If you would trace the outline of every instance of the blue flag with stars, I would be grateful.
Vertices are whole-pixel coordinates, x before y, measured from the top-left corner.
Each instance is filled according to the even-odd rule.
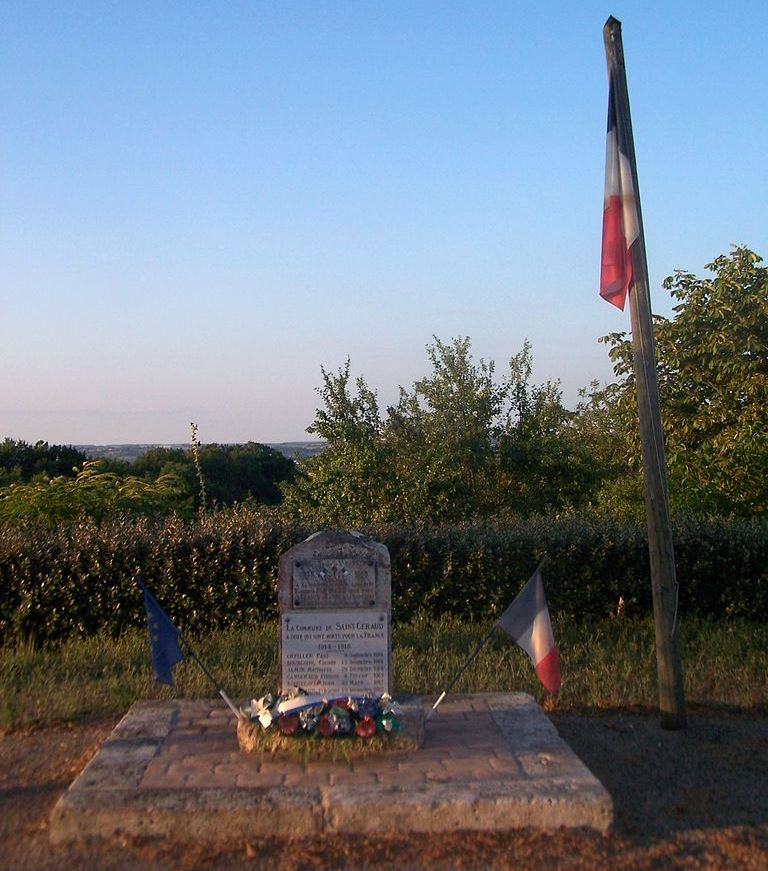
[[[159,682],[173,686],[172,668],[184,658],[178,642],[180,634],[168,616],[159,605],[150,591],[141,581],[137,579],[144,596],[144,603],[148,619],[148,627],[154,677]]]

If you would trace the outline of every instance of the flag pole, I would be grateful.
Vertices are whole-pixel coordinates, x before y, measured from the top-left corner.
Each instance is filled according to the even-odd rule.
[[[148,613],[148,619],[150,626],[150,641],[153,651],[153,666],[154,668],[155,642],[152,637],[150,606],[147,601],[152,602],[151,609],[157,615],[155,619],[161,619],[173,634],[174,644],[177,654],[173,659],[168,668],[168,675],[167,679],[156,674],[156,679],[169,684],[173,683],[170,673],[171,667],[184,657],[179,644],[183,645],[187,653],[199,667],[214,687],[220,696],[238,720],[241,713],[221,687],[218,682],[174,624],[170,620],[141,579],[139,572],[134,575],[134,580],[143,593]]]
[[[434,704],[425,717],[425,721],[429,720],[432,716],[437,708],[461,677],[469,666],[471,664],[499,626],[500,620],[497,620],[491,627],[487,634],[479,641],[468,658],[457,673],[451,680],[446,688],[439,696]],[[549,555],[545,553],[538,565],[534,573],[540,572],[542,568],[549,560]]]
[[[660,716],[662,728],[673,730],[686,728],[686,710],[677,616],[678,590],[668,495],[667,477],[660,409],[657,367],[653,335],[647,261],[620,22],[611,15],[603,27],[605,49],[610,78],[615,90],[617,124],[623,125],[636,201],[639,235],[631,250],[633,276],[629,292],[632,346],[640,429],[654,616]]]
[[[470,655],[458,672],[452,679],[444,691],[440,695],[425,717],[425,721],[429,720],[446,696],[471,664],[488,641],[497,627],[498,620],[493,625],[484,638],[479,641]]]
[[[236,708],[234,704],[219,684],[213,675],[199,658],[187,640],[179,634],[179,639],[186,649],[189,655],[200,668],[209,680],[225,703],[230,709],[237,719],[241,712]]]

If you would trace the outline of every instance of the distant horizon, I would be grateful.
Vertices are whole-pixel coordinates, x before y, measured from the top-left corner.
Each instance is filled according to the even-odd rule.
[[[193,442],[119,442],[107,443],[83,442],[70,445],[76,447],[118,447],[135,446],[142,447],[146,446],[191,447]],[[282,445],[305,444],[320,444],[325,442],[321,439],[303,439],[285,440],[270,442],[249,439],[244,441],[203,441],[199,443],[204,444],[237,445],[252,443],[271,445],[278,444]]]
[[[85,442],[79,443],[61,443],[43,439],[34,441],[20,440],[33,445],[39,442],[45,443],[50,447],[60,447],[69,448],[79,451],[89,459],[101,459],[131,463],[149,451],[156,449],[192,451],[193,446],[191,442],[150,442],[98,443]],[[250,440],[245,442],[202,442],[201,447],[205,448],[212,445],[228,448],[254,443],[265,446],[280,453],[289,459],[314,457],[326,449],[327,442],[323,440],[302,440],[271,442],[258,442]]]
[[[135,447],[192,447],[192,441],[167,442],[147,441],[106,442],[64,442],[45,438],[29,439],[21,438],[10,435],[2,435],[0,441],[10,439],[14,441],[22,441],[32,445],[41,442],[49,444],[80,449],[84,448]],[[250,442],[269,446],[280,445],[317,445],[326,443],[323,439],[308,439],[293,439],[274,441],[263,441],[255,439],[250,439],[235,441],[199,441],[204,445],[215,444],[228,446],[246,444]]]

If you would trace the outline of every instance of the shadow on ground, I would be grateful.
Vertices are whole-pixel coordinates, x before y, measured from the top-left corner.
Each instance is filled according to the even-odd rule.
[[[670,831],[744,825],[768,825],[768,733],[765,720],[740,717],[692,715],[687,729],[673,732],[661,730],[657,716],[616,713],[590,717],[556,713],[550,715],[562,736],[610,792],[614,801],[616,830],[629,834],[662,835]]]

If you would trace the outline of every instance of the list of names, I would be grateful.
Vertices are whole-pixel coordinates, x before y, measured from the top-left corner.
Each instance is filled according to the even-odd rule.
[[[388,620],[386,612],[361,609],[352,611],[292,612],[284,613],[281,618],[281,645],[283,690],[298,686],[309,692],[318,692],[328,695],[357,695],[378,696],[387,691],[389,686]]]

